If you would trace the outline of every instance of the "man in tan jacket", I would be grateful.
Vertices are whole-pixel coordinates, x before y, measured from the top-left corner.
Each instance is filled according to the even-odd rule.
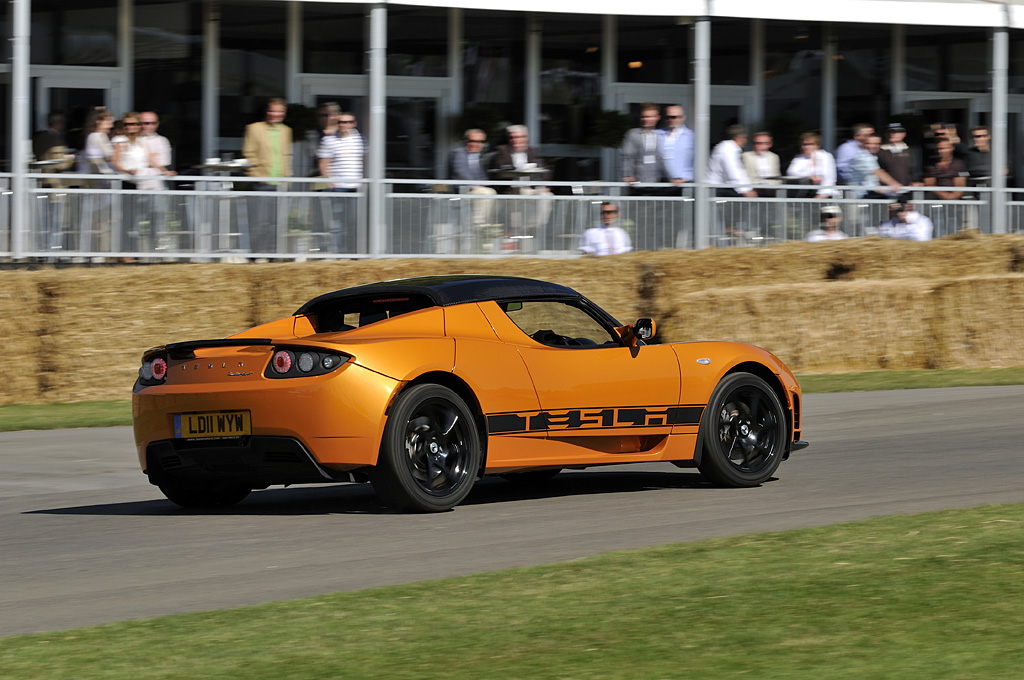
[[[273,98],[268,101],[265,120],[247,125],[245,134],[242,153],[246,159],[252,166],[249,170],[249,177],[292,177],[292,129],[283,123],[286,112],[286,104],[282,98]],[[257,185],[256,189],[265,189]]]
[[[286,113],[286,102],[280,98],[272,98],[267,103],[265,120],[251,124],[246,127],[242,153],[251,166],[248,172],[249,176],[271,178],[292,176],[292,129],[282,123]],[[269,195],[249,197],[250,234],[243,234],[239,247],[254,253],[276,253],[287,247],[285,231],[277,223],[277,198]],[[275,192],[280,183],[273,181],[265,181],[246,186],[247,190]]]

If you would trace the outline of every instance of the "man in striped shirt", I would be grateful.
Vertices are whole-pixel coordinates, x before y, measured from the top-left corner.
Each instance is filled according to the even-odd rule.
[[[321,175],[330,179],[330,190],[335,191],[350,192],[359,190],[359,183],[350,180],[363,179],[363,164],[364,146],[362,138],[356,127],[356,119],[353,113],[343,111],[338,118],[339,126],[338,132],[333,135],[325,135],[322,139],[317,153]]]
[[[337,116],[338,128],[336,133],[323,135],[317,152],[320,174],[330,180],[328,192],[357,192],[361,185],[355,181],[363,178],[363,166],[364,146],[362,138],[356,127],[356,118],[352,112],[343,112]],[[355,248],[355,230],[350,228],[351,218],[346,219],[346,210],[351,216],[356,214],[356,198],[338,198],[331,201],[333,208],[333,215],[330,227],[334,252],[352,252]]]

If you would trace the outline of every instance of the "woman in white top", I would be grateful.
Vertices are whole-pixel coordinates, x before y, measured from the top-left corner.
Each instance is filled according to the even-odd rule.
[[[113,174],[114,171],[110,164],[114,157],[114,149],[110,139],[109,134],[114,122],[113,116],[101,106],[91,111],[87,124],[88,133],[84,151],[84,158],[85,162],[82,171],[89,174]],[[92,180],[89,185],[95,188],[110,188],[110,182],[106,180]]]
[[[804,181],[819,187],[814,194],[819,198],[827,198],[832,196],[837,177],[834,157],[828,152],[820,148],[821,137],[814,133],[803,133],[801,137],[801,154],[794,157],[786,173],[790,177],[799,177]]]
[[[141,139],[141,124],[139,115],[135,112],[128,112],[123,117],[124,134],[117,137],[114,145],[114,154],[113,165],[117,171],[140,178],[155,174],[149,153]]]

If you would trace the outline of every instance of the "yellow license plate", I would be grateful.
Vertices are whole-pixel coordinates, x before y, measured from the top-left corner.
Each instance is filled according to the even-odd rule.
[[[252,434],[251,413],[247,411],[228,411],[224,412],[190,413],[174,415],[175,438],[183,438],[233,437]]]

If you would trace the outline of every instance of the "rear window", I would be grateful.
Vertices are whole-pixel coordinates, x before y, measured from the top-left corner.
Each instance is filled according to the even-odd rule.
[[[308,312],[314,319],[314,326],[318,332],[340,332],[358,328],[414,311],[434,306],[432,301],[425,296],[411,295],[388,296],[384,295],[348,298],[324,301]]]

